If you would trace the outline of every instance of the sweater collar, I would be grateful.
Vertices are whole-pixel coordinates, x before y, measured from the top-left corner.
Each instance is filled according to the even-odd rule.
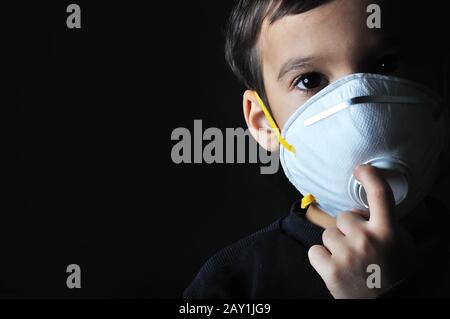
[[[322,238],[322,234],[324,230],[318,226],[313,224],[306,219],[306,209],[300,209],[300,201],[296,201],[291,207],[289,215],[282,220],[281,227],[287,234],[295,239],[305,246],[308,250],[311,246],[320,244],[323,245]]]

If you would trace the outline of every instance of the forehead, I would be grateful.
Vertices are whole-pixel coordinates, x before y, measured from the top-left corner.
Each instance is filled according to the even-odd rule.
[[[279,67],[281,63],[299,54],[306,57],[319,55],[325,59],[328,54],[331,58],[337,51],[344,48],[348,50],[357,45],[361,47],[374,45],[382,32],[367,27],[367,17],[371,14],[367,10],[368,5],[378,1],[370,0],[335,0],[300,14],[286,16],[271,24],[267,18],[263,24],[258,46],[264,62],[270,62]]]

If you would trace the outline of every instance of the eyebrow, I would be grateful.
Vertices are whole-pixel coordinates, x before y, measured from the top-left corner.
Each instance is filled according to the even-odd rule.
[[[298,57],[296,58],[292,58],[285,62],[280,69],[278,77],[278,80],[280,80],[288,73],[294,70],[297,70],[302,68],[306,66],[310,61],[315,59],[312,57]]]

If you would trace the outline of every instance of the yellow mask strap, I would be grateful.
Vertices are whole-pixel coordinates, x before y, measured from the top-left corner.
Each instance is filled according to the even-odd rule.
[[[275,122],[268,109],[256,91],[254,91],[256,97],[258,102],[264,113],[266,118],[268,121],[270,126],[273,130],[280,144],[286,148],[289,151],[293,153],[297,153],[295,147],[289,144],[282,136],[280,132],[280,130]]]
[[[274,120],[265,104],[260,97],[256,91],[254,91],[255,95],[260,106],[261,107],[270,126],[273,130],[280,144],[285,147],[288,151],[295,153],[296,153],[296,151],[295,147],[289,144],[282,136],[280,132],[280,130]],[[314,202],[316,201],[316,199],[312,194],[308,194],[302,198],[301,203],[301,208],[304,209],[306,208]]]
[[[316,201],[315,197],[313,195],[309,194],[305,196],[304,196],[301,201],[301,209],[305,209],[306,208],[314,202]]]

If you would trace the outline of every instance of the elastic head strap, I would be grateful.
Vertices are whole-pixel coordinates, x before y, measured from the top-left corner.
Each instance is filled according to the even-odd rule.
[[[254,91],[255,95],[260,106],[263,111],[266,118],[267,119],[270,126],[273,130],[280,144],[286,148],[289,151],[293,153],[297,153],[295,147],[289,144],[282,136],[280,132],[280,130],[269,111],[265,104],[260,97],[256,91]]]
[[[305,209],[314,202],[316,202],[316,198],[311,194],[308,194],[302,198],[301,201],[301,209]]]
[[[259,104],[265,115],[266,119],[267,119],[270,126],[273,130],[280,144],[284,147],[289,151],[295,154],[296,150],[294,146],[290,145],[282,136],[279,128],[274,120],[265,104],[260,97],[256,91],[254,91],[256,97]],[[301,209],[305,209],[314,202],[316,202],[316,198],[312,195],[308,194],[302,198],[301,203]]]

